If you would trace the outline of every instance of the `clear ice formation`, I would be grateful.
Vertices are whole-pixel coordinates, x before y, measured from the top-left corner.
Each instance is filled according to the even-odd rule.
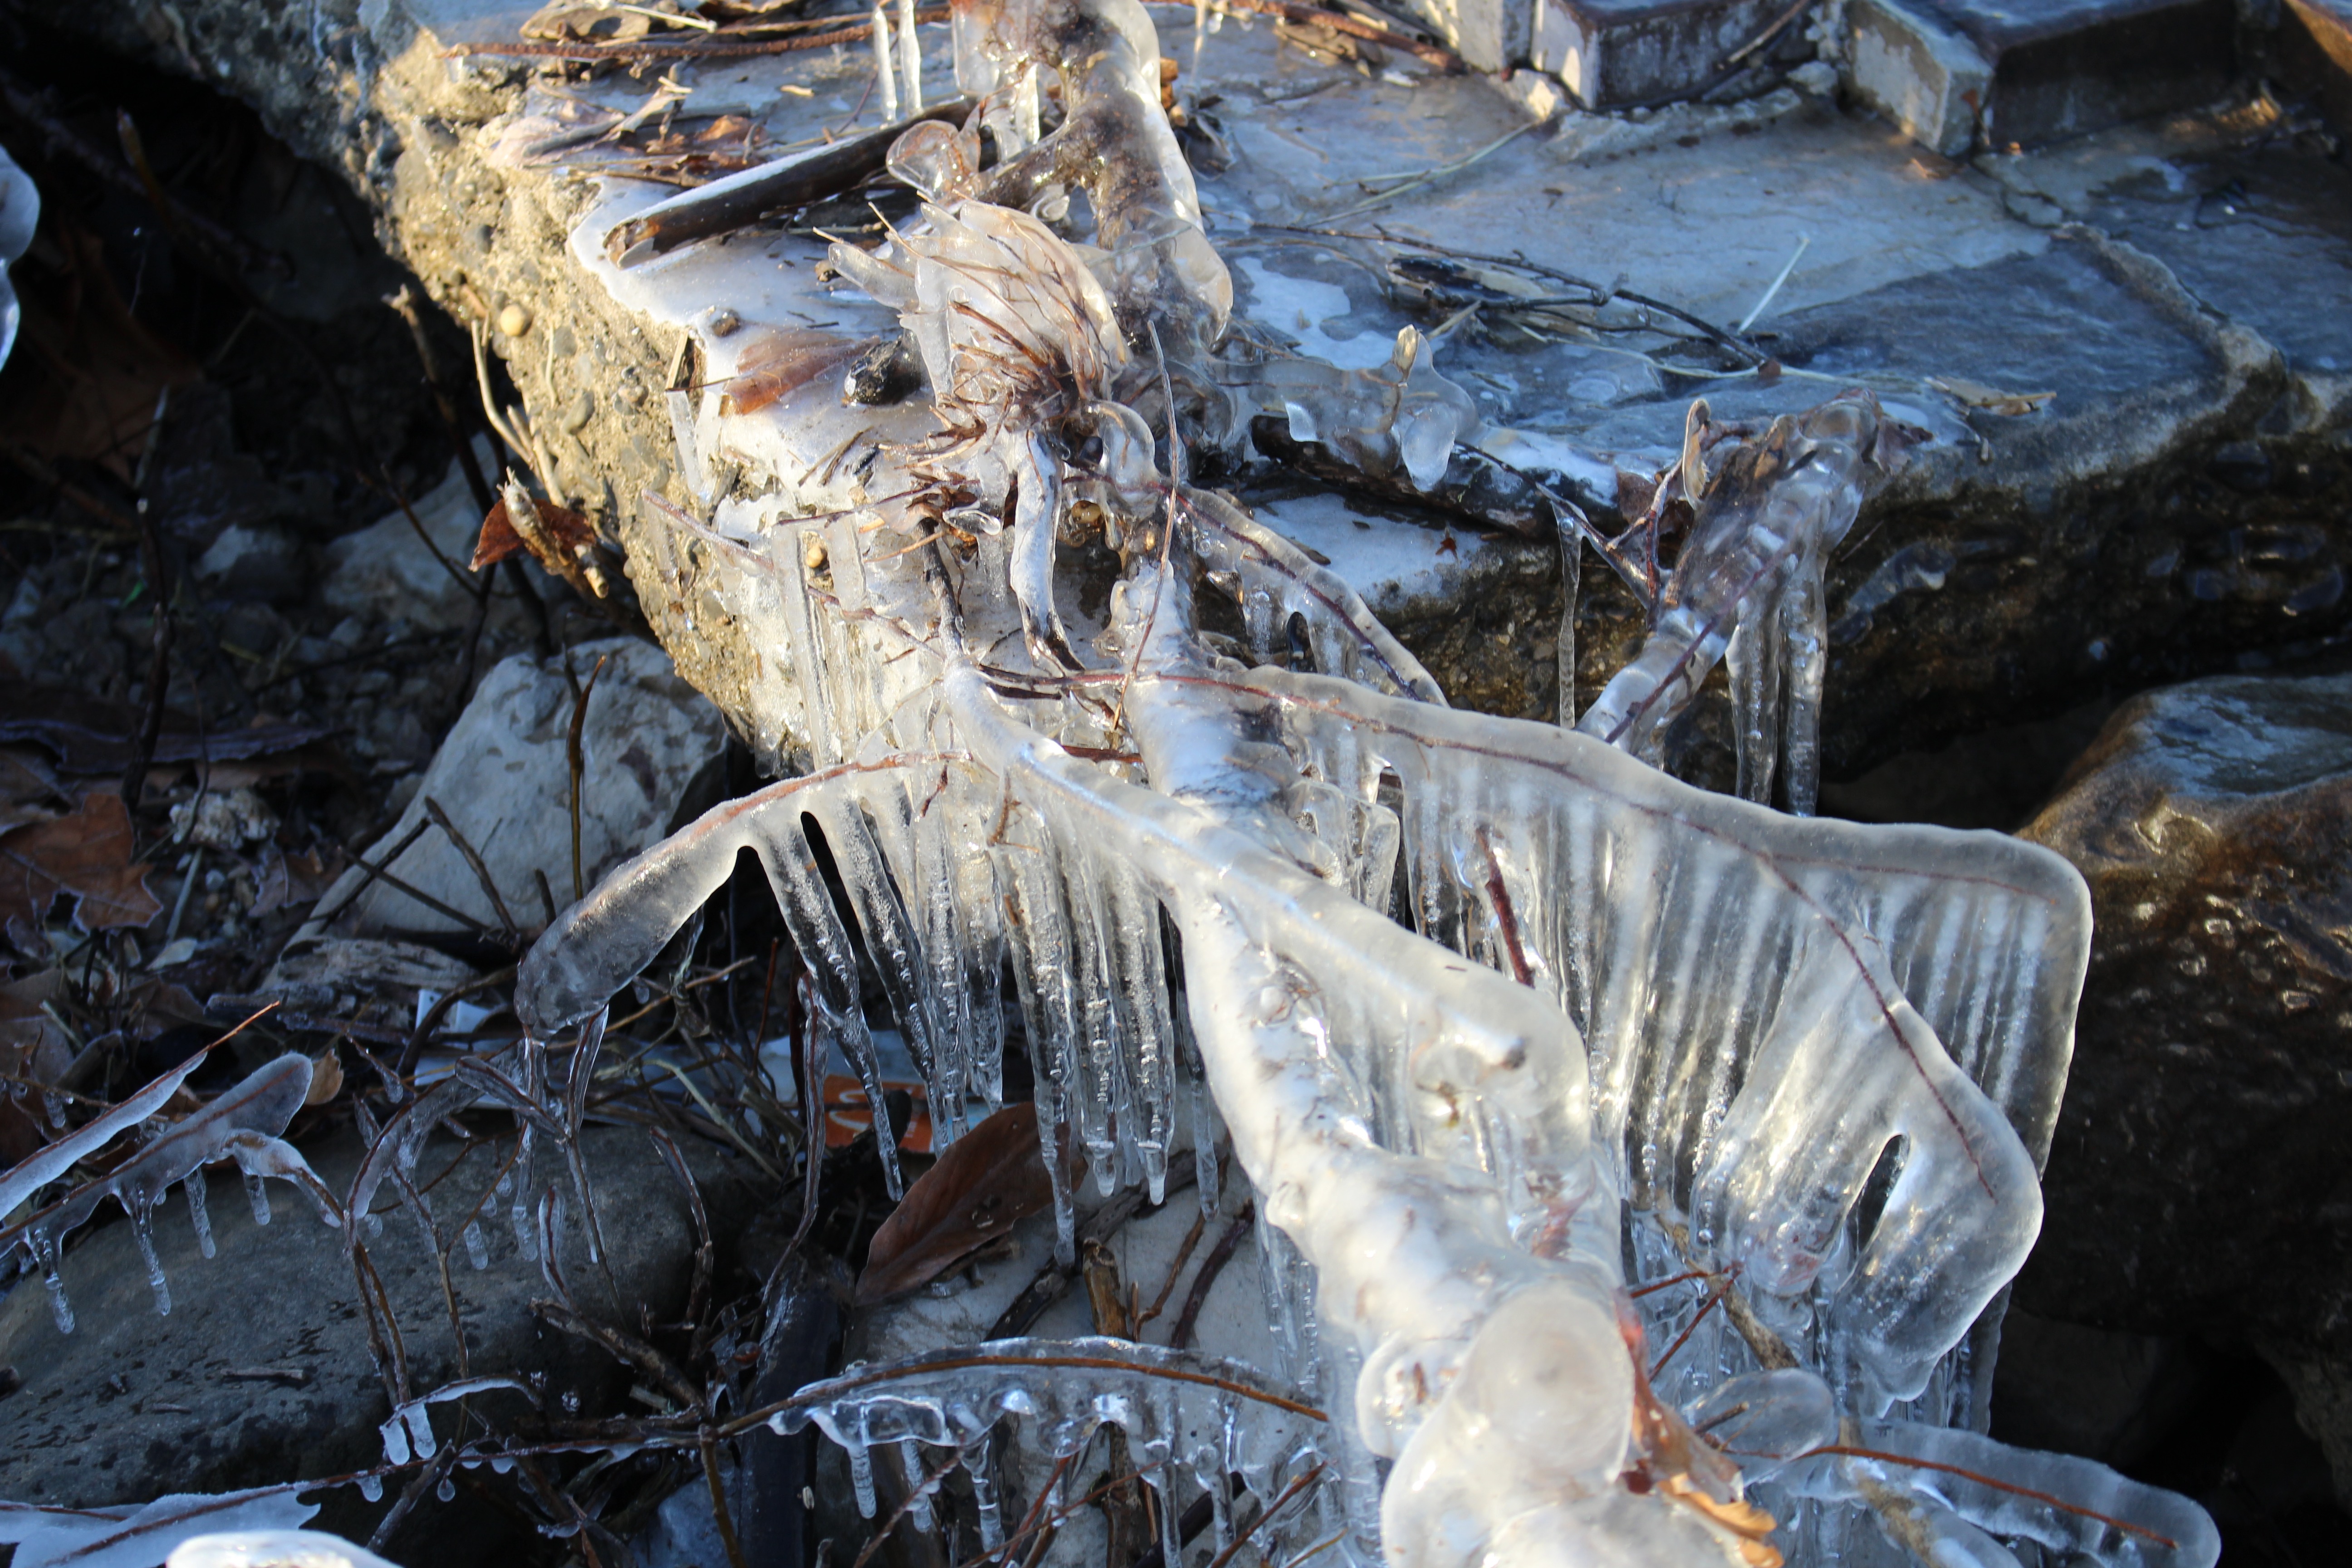
[[[977,127],[918,126],[891,153],[925,216],[875,254],[835,248],[838,274],[894,307],[926,370],[928,395],[844,411],[832,374],[814,372],[753,410],[710,392],[678,424],[699,515],[648,496],[651,546],[631,563],[644,592],[753,629],[771,656],[730,707],[752,743],[798,774],[724,805],[617,871],[551,928],[523,964],[517,1007],[535,1041],[585,1023],[580,1077],[605,1005],[754,850],[817,987],[816,1026],[877,1079],[857,959],[864,950],[928,1086],[941,1137],[1002,1097],[1002,1053],[1015,1033],[1032,1058],[1042,1140],[1079,1139],[1098,1182],[1163,1191],[1171,1160],[1213,1161],[1220,1122],[1257,1194],[1282,1364],[1259,1373],[1328,1417],[1297,1429],[1243,1399],[1216,1430],[1280,1461],[1351,1562],[1455,1564],[2010,1563],[2011,1542],[2111,1564],[2210,1565],[2218,1547],[2200,1512],[2078,1461],[2000,1449],[1982,1439],[2002,1290],[2030,1248],[2088,946],[2087,895],[2063,860],[2000,835],[1815,822],[1758,805],[1783,771],[1793,806],[1811,805],[1822,562],[1908,439],[1858,394],[1737,443],[1696,409],[1679,480],[1700,511],[1651,645],[1599,699],[1581,732],[1459,712],[1339,578],[1186,470],[1270,405],[1366,470],[1430,471],[1452,401],[1408,340],[1379,386],[1247,353],[1223,335],[1232,297],[1158,101],[1157,39],[1132,0],[966,0],[954,5],[957,74],[1002,161],[984,169]],[[1018,1341],[846,1373],[806,1406],[856,1458],[895,1445],[917,1485],[1008,1411],[1040,1424],[1050,1457],[1099,1419],[1165,1449],[1194,1418],[1153,1413],[1180,1363]],[[1716,660],[1730,658],[1740,710],[1743,801],[1692,790],[1640,760]],[[1080,614],[1055,544],[1098,537],[1124,564],[1099,623]],[[1233,598],[1255,668],[1219,655],[1198,632],[1200,592]],[[752,345],[712,340],[712,383],[749,372]],[[974,1473],[984,1521],[1005,1485],[1041,1478]],[[1060,77],[1062,123],[1041,125],[1042,73]],[[527,1126],[550,1118],[548,1091],[515,1086]],[[1155,1485],[1218,1490],[1186,1458]],[[1302,639],[1318,674],[1265,668]],[[767,487],[706,482],[731,464]],[[1071,237],[1074,187],[1095,226]]]
[[[937,1484],[960,1465],[970,1476],[983,1549],[992,1552],[1076,1499],[1073,1467],[1099,1428],[1112,1425],[1125,1434],[1130,1462],[1159,1498],[1166,1562],[1184,1561],[1174,1531],[1192,1495],[1211,1499],[1213,1544],[1222,1552],[1235,1540],[1238,1490],[1267,1510],[1293,1497],[1307,1506],[1286,1508],[1252,1537],[1269,1556],[1285,1542],[1300,1546],[1320,1531],[1319,1514],[1333,1494],[1300,1484],[1319,1464],[1318,1433],[1328,1419],[1259,1369],[1200,1354],[1118,1340],[1088,1338],[1064,1342],[1010,1340],[958,1347],[879,1368],[853,1365],[837,1378],[803,1389],[768,1424],[782,1434],[816,1425],[848,1454],[856,1500],[864,1517],[876,1518],[879,1500],[872,1455],[886,1446],[914,1453],[903,1482]],[[1006,1500],[1001,1464],[992,1463],[985,1439],[1006,1415],[1018,1416],[1034,1470],[1051,1478],[1035,1498]]]
[[[1823,578],[1828,553],[1843,540],[1864,500],[1901,469],[1919,435],[1886,416],[1868,392],[1849,392],[1799,416],[1782,416],[1755,443],[1727,441],[1701,399],[1691,406],[1681,459],[1656,492],[1654,510],[1678,496],[1695,507],[1695,520],[1676,568],[1660,597],[1654,626],[1636,658],[1619,671],[1579,721],[1578,728],[1654,763],[1660,760],[1669,726],[1691,703],[1717,662],[1728,662],[1739,795],[1771,805],[1777,770],[1791,813],[1810,816],[1819,790],[1819,713],[1829,638]]]
[[[161,1562],[181,1563],[180,1550],[203,1537],[227,1534],[296,1532],[319,1511],[319,1505],[301,1501],[295,1488],[282,1486],[215,1494],[171,1494],[138,1507],[77,1510],[0,1502],[0,1544],[15,1543],[14,1568],[152,1568]],[[188,1562],[217,1562],[221,1559],[192,1556]]]
[[[160,1314],[171,1310],[170,1291],[152,1241],[152,1218],[173,1184],[182,1184],[204,1256],[215,1256],[202,1166],[234,1161],[245,1177],[258,1224],[269,1221],[262,1178],[286,1179],[310,1196],[325,1224],[340,1225],[340,1209],[324,1184],[280,1134],[306,1100],[312,1074],[310,1059],[292,1052],[264,1066],[188,1116],[158,1131],[129,1159],[0,1231],[0,1251],[20,1246],[43,1274],[59,1331],[72,1332],[74,1319],[58,1264],[62,1238],[89,1219],[102,1198],[113,1197],[129,1215]],[[205,1057],[200,1053],[69,1135],[0,1175],[0,1216],[5,1216],[75,1166],[160,1112]]]

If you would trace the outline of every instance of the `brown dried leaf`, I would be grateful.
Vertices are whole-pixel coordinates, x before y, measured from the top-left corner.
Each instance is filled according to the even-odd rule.
[[[503,498],[495,503],[487,516],[469,566],[474,572],[527,551],[527,545],[511,525]],[[574,553],[596,542],[593,527],[581,513],[543,500],[536,505],[541,519],[557,542]],[[561,566],[541,561],[550,571],[561,573]]]
[[[907,1190],[904,1199],[875,1235],[856,1291],[858,1305],[871,1305],[920,1288],[987,1243],[1007,1234],[1017,1221],[1051,1205],[1052,1187],[1039,1146],[1035,1106],[1026,1102],[1007,1106],[975,1126]]]
[[[149,924],[163,908],[146,887],[147,868],[132,859],[134,842],[131,820],[118,794],[92,792],[70,816],[13,829],[0,837],[0,921],[34,929],[42,924],[55,898],[62,893],[76,900],[74,924],[82,931]]]

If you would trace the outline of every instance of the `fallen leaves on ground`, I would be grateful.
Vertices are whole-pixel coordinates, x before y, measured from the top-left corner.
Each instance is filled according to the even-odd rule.
[[[856,1291],[859,1306],[874,1304],[927,1285],[982,1246],[1009,1233],[1017,1221],[1051,1205],[1053,1187],[1040,1150],[1035,1106],[1026,1102],[1008,1106],[983,1120],[952,1145],[907,1190],[904,1199],[875,1235]]]
[[[9,830],[0,837],[0,918],[20,946],[27,946],[60,893],[75,900],[74,925],[83,931],[148,925],[163,908],[145,885],[148,868],[133,859],[134,839],[131,820],[119,794],[93,792],[69,815]]]

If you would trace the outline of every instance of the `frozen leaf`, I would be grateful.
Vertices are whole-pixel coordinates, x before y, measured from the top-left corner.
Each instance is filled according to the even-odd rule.
[[[147,868],[133,859],[134,841],[130,818],[119,795],[92,792],[73,815],[16,828],[0,837],[0,917],[13,929],[38,929],[59,894],[75,900],[74,925],[81,931],[146,926],[163,909],[146,887]]]
[[[931,1168],[909,1186],[903,1200],[874,1237],[856,1289],[859,1305],[871,1305],[928,1284],[977,1248],[1008,1233],[1014,1223],[1052,1205],[1054,1190],[1041,1151],[1035,1105],[1025,1102],[1008,1106],[985,1119],[951,1145]]]

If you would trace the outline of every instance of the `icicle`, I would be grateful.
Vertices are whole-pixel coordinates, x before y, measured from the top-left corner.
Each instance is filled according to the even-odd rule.
[[[861,1518],[871,1520],[877,1516],[877,1501],[870,1447],[864,1442],[853,1441],[845,1446],[852,1479],[855,1500]]]
[[[893,57],[891,26],[883,0],[876,0],[871,17],[871,37],[876,64],[876,75],[880,92],[880,119],[885,125],[898,122],[901,117],[896,66]]]
[[[204,1172],[200,1167],[184,1181],[183,1185],[201,1255],[207,1259],[216,1257],[216,1248],[208,1212],[208,1190]]]
[[[362,1474],[358,1481],[358,1489],[364,1500],[371,1503],[381,1502],[383,1493],[383,1485],[380,1475],[371,1472]]]
[[[905,110],[909,116],[919,116],[925,108],[921,80],[922,59],[918,33],[915,0],[898,0],[898,19],[900,55],[905,84]]]
[[[76,1321],[62,1279],[58,1266],[58,1248],[54,1234],[37,1228],[31,1237],[35,1258],[42,1271],[56,1325],[61,1333],[74,1332]]]
[[[172,1303],[168,1284],[153,1246],[152,1230],[152,1204],[138,1201],[130,1206],[131,1220],[135,1240],[147,1272],[148,1281],[153,1293],[158,1315],[169,1316]]]
[[[1577,520],[1554,508],[1561,555],[1563,597],[1556,655],[1558,689],[1557,721],[1562,729],[1573,729],[1576,722],[1577,618],[1580,606],[1583,536]]]
[[[932,1486],[926,1482],[927,1468],[920,1447],[916,1439],[909,1437],[900,1440],[899,1453],[907,1484],[909,1489],[908,1514],[917,1534],[929,1534],[934,1526],[930,1500]]]
[[[530,1199],[534,1130],[530,1121],[522,1120],[519,1128],[517,1155],[511,1170],[513,1180],[509,1206],[509,1225],[516,1240],[519,1255],[524,1262],[538,1262],[540,1255]]]
[[[486,1270],[489,1263],[488,1248],[485,1235],[478,1220],[468,1217],[461,1234],[470,1266],[477,1271]]]
[[[437,1452],[437,1443],[430,1423],[429,1409],[425,1401],[417,1401],[403,1407],[411,1444],[419,1459],[432,1459]]]
[[[995,1552],[1004,1544],[1001,1510],[991,1466],[982,1463],[967,1465],[967,1472],[973,1497],[983,1552]],[[1171,1557],[1167,1562],[1175,1563],[1180,1560]]]

